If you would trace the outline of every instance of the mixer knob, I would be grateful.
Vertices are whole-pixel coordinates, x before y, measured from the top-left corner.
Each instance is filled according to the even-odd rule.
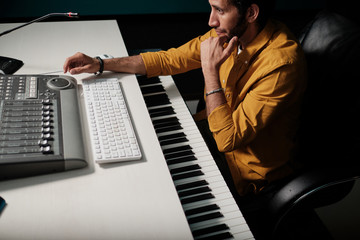
[[[40,150],[43,154],[49,154],[53,153],[52,148],[51,150],[51,146],[44,146],[46,147],[41,147]]]
[[[49,146],[48,140],[44,139],[40,140],[39,140],[38,144],[41,146]]]
[[[44,127],[46,128],[42,128],[42,133],[47,134],[51,133],[51,128],[49,127]]]

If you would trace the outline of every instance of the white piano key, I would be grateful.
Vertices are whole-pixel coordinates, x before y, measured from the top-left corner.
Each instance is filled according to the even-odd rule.
[[[255,240],[255,239],[253,235],[250,230],[245,232],[234,234],[233,235],[234,239],[249,240]]]
[[[247,224],[243,223],[244,224],[239,224],[234,226],[230,226],[231,230],[231,231],[234,235],[238,234],[242,234],[246,232],[250,231],[250,230]],[[251,236],[252,238],[252,235]]]

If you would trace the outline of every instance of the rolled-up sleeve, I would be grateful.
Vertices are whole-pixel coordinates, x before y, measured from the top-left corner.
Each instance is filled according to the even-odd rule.
[[[142,58],[147,72],[147,76],[151,77],[163,75],[173,75],[196,69],[201,67],[200,52],[200,43],[211,36],[215,36],[216,32],[214,30],[210,30],[210,31],[203,35],[195,38],[181,46],[177,48],[172,48],[166,51],[152,52],[141,53]]]

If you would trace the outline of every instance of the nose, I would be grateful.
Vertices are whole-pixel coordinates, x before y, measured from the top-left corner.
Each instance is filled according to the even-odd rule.
[[[217,17],[213,10],[212,10],[210,14],[208,25],[213,28],[217,27],[219,26],[219,22]]]

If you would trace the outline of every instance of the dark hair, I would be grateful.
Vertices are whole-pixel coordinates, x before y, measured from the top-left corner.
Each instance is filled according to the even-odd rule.
[[[229,0],[230,3],[237,7],[239,14],[243,16],[248,8],[252,5],[250,4],[255,4],[259,6],[260,12],[259,10],[258,22],[261,27],[264,27],[267,21],[272,14],[275,4],[276,0]]]

